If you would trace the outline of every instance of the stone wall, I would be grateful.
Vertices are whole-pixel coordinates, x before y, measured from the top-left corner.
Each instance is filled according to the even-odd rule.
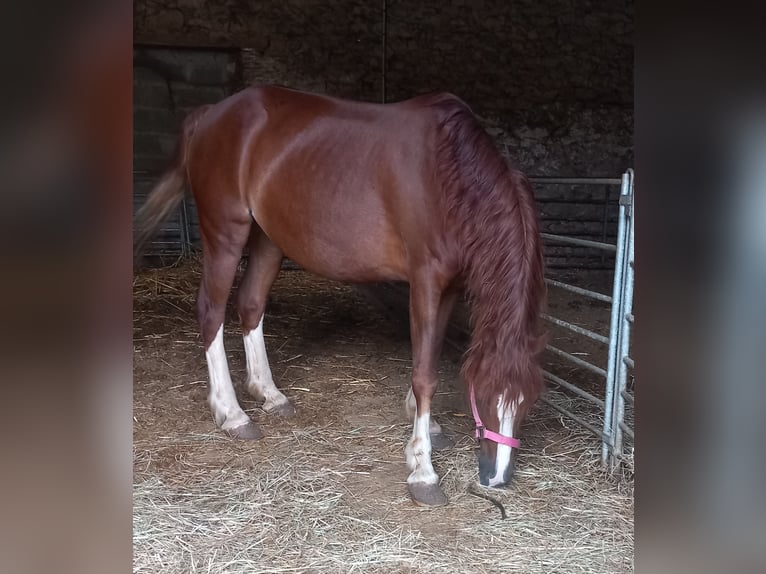
[[[633,0],[381,0],[374,2],[359,0],[322,1],[318,0],[137,0],[134,4],[134,42],[145,45],[242,48],[240,63],[245,82],[275,83],[361,100],[381,101],[385,89],[387,102],[426,92],[443,89],[457,94],[470,104],[503,151],[532,176],[617,177],[633,163]],[[545,229],[593,239],[613,236],[616,189],[608,197],[606,234],[604,228],[604,188],[576,189],[537,189]],[[552,260],[584,253],[559,250]],[[588,203],[578,205],[584,196]]]
[[[503,147],[510,151],[525,170],[534,175],[615,176],[632,164],[633,38],[633,0],[513,0],[391,0],[375,2],[359,0],[265,0],[254,3],[240,0],[137,0],[134,4],[134,37],[136,43],[186,46],[242,47],[251,49],[250,80],[282,84],[352,98],[380,101],[383,91],[383,33],[385,29],[385,90],[389,101],[435,90],[450,90],[465,99],[484,120]]]
[[[509,1],[455,0],[443,2],[403,2],[392,0],[388,9],[388,33],[390,49],[389,76],[393,84],[392,94],[403,95],[400,90],[409,86],[419,91],[433,88],[459,90],[466,98],[480,102],[485,111],[504,112],[542,102],[576,101],[597,104],[630,104],[632,100],[632,4],[623,0],[517,0]]]
[[[380,3],[361,0],[262,0],[256,2],[240,0],[135,0],[134,5],[134,42],[141,44],[159,44],[175,46],[251,48],[258,57],[255,80],[262,83],[271,82],[346,97],[374,100],[379,98],[381,86],[381,62],[380,47],[383,29]]]

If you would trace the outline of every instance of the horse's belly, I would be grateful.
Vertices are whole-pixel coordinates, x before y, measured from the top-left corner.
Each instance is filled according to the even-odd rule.
[[[265,232],[287,257],[305,269],[330,279],[349,282],[364,282],[406,280],[408,276],[405,251],[400,238],[393,231],[377,226],[368,227],[351,224],[334,226],[328,229],[316,224],[307,224],[297,228],[292,226],[272,229],[264,228]]]
[[[256,220],[266,233],[288,257],[303,267],[325,277],[352,282],[407,280],[408,247],[418,242],[423,232],[418,230],[427,221],[415,214],[422,211],[416,210],[410,197],[404,194],[403,189],[419,188],[419,184],[403,182],[405,170],[384,169],[370,159],[371,152],[363,153],[364,145],[358,145],[359,156],[341,154],[331,161],[327,158],[315,159],[310,150],[298,157],[297,152],[275,164],[255,188],[252,205]],[[312,149],[323,149],[328,146],[317,145]]]

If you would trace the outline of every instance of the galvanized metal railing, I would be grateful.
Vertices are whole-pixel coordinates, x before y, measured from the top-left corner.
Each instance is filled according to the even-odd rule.
[[[607,376],[607,387],[604,432],[609,435],[610,441],[602,446],[602,462],[609,463],[612,470],[618,468],[624,453],[624,434],[634,439],[634,432],[624,421],[626,400],[633,405],[633,397],[627,391],[628,370],[634,370],[634,359],[629,355],[631,329],[634,321],[633,301],[635,256],[634,249],[634,228],[635,216],[633,170],[628,170],[623,176],[622,190],[620,197],[620,216],[618,220],[618,232],[610,332],[609,361]]]
[[[566,290],[575,294],[611,305],[610,331],[608,337],[548,314],[543,314],[543,319],[571,332],[608,346],[608,361],[605,369],[553,345],[547,345],[546,349],[557,356],[601,378],[604,382],[604,399],[599,398],[560,376],[545,370],[544,375],[547,381],[592,404],[604,415],[600,428],[546,397],[542,401],[592,432],[602,440],[602,462],[613,470],[618,468],[623,457],[624,434],[632,439],[634,435],[633,429],[625,423],[625,402],[633,404],[633,396],[627,390],[628,369],[634,369],[634,361],[629,355],[630,329],[634,319],[632,305],[634,273],[634,246],[633,171],[628,169],[621,179],[605,178],[530,178],[533,183],[561,185],[621,185],[619,208],[617,239],[615,244],[546,233],[542,234],[545,241],[595,249],[615,255],[615,266],[612,296],[547,277],[546,282],[549,286]]]

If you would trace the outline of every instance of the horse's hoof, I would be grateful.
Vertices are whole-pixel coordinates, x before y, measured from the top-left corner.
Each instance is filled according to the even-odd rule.
[[[290,417],[296,415],[296,410],[294,406],[288,401],[283,403],[282,403],[266,408],[265,405],[263,410],[269,414],[285,417]]]
[[[408,483],[408,489],[413,502],[419,505],[432,507],[443,506],[448,503],[448,499],[438,484],[412,483]]]
[[[443,433],[430,434],[431,445],[432,449],[437,451],[446,449],[452,447],[454,444],[453,440],[447,435]]]
[[[251,421],[247,423],[232,429],[226,429],[225,432],[232,438],[243,440],[256,440],[264,437],[263,433],[258,425]]]

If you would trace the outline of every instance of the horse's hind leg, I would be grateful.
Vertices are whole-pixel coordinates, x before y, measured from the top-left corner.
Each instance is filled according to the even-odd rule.
[[[198,300],[198,316],[204,344],[210,379],[208,400],[216,424],[234,438],[249,439],[256,439],[262,436],[261,430],[248,416],[239,405],[232,382],[223,341],[223,329],[226,305],[236,272],[249,231],[249,224],[229,223],[224,237],[215,233],[207,233],[203,230],[203,271]]]
[[[269,364],[263,334],[263,320],[266,302],[269,291],[280,270],[284,253],[258,228],[254,227],[251,234],[248,264],[238,294],[238,308],[242,324],[247,367],[247,388],[250,394],[257,399],[264,401],[262,407],[267,412],[285,416],[293,415],[296,411],[287,398],[275,386]]]

